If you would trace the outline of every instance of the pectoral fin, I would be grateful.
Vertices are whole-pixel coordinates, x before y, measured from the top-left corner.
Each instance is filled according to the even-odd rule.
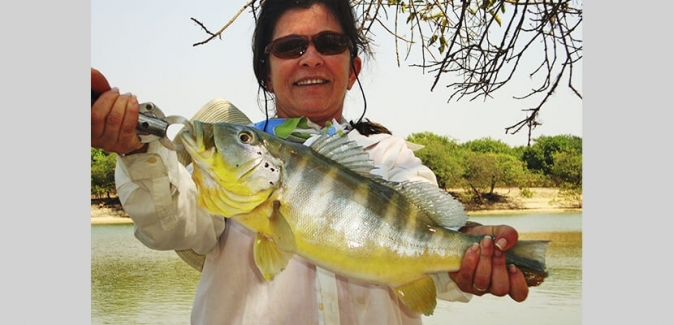
[[[296,243],[290,226],[285,219],[280,213],[279,209],[280,205],[279,201],[274,201],[272,214],[269,218],[271,232],[271,236],[267,236],[261,233],[257,233],[254,245],[254,259],[257,266],[263,276],[266,280],[270,281],[287,266],[289,259],[293,256],[296,251]]]
[[[288,251],[294,253],[297,249],[295,239],[292,230],[285,217],[281,214],[280,209],[281,204],[277,199],[273,203],[273,209],[269,221],[273,239],[281,250]]]
[[[279,248],[273,239],[262,234],[258,233],[254,245],[254,260],[261,273],[266,280],[271,281],[275,275],[282,271],[287,266],[289,259],[293,257],[294,252],[284,251]]]
[[[437,303],[436,296],[437,294],[435,284],[430,276],[426,276],[422,278],[401,286],[393,288],[394,291],[400,300],[411,310],[418,313],[421,313],[427,316],[432,315]]]

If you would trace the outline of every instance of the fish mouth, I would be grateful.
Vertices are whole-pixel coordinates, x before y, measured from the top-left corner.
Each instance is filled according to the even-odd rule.
[[[221,154],[215,140],[214,124],[195,121],[193,131],[187,130],[182,131],[181,136],[185,149],[192,158],[193,164],[195,169],[199,169],[209,174],[212,179],[220,179],[222,175],[217,176],[217,172],[213,170],[213,163],[216,161],[226,166],[229,178],[238,181],[243,181],[254,172],[257,167],[261,165],[264,159],[260,158],[248,159],[241,163],[236,163],[232,161],[227,161],[225,155]],[[238,134],[239,130],[231,126],[225,125],[219,125],[220,128],[231,128],[232,137]]]
[[[193,130],[183,130],[180,135],[185,149],[191,157],[195,168],[200,168],[206,170],[208,169],[208,162],[216,152],[212,129],[197,121],[193,125]]]
[[[185,130],[180,133],[180,138],[183,142],[184,148],[191,158],[193,166],[192,177],[197,188],[198,204],[205,208],[212,213],[225,216],[233,216],[250,212],[270,196],[272,189],[264,182],[256,180],[254,172],[256,168],[263,165],[263,159],[249,154],[251,150],[237,141],[242,133],[242,126],[225,123],[210,123],[193,121],[193,131]]]

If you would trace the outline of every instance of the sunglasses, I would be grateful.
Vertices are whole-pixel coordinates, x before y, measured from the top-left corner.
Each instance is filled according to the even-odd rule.
[[[274,40],[267,45],[264,52],[266,54],[273,53],[276,57],[288,59],[301,57],[306,52],[310,42],[314,44],[314,46],[318,52],[324,55],[333,55],[340,54],[351,47],[351,43],[348,37],[342,34],[328,31],[325,31],[311,36],[295,35],[291,35],[279,38]]]

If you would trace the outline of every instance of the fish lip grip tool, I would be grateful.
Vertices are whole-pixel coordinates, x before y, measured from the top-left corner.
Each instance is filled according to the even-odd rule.
[[[171,150],[178,151],[183,149],[183,145],[179,142],[176,143],[168,139],[167,132],[169,126],[173,124],[183,124],[188,132],[192,132],[193,128],[192,123],[184,117],[178,116],[166,116],[161,109],[151,102],[139,103],[139,113],[136,131],[142,143],[147,143],[155,141],[159,141],[162,145]],[[102,93],[111,89],[107,80],[101,72],[91,67],[91,105],[92,107]]]
[[[139,115],[136,130],[142,143],[148,143],[154,141],[158,141],[167,148],[174,151],[180,151],[184,145],[175,143],[168,138],[167,133],[168,127],[173,124],[182,124],[187,130],[191,132],[193,128],[192,123],[187,119],[181,116],[166,116],[158,106],[151,102],[147,102],[139,104]]]

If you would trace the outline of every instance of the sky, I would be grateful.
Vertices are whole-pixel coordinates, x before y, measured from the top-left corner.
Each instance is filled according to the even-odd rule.
[[[0,62],[0,94],[3,98],[5,159],[0,162],[4,174],[0,187],[6,195],[3,205],[7,221],[1,241],[5,261],[21,267],[5,267],[1,283],[0,298],[11,303],[0,314],[0,323],[47,323],[57,319],[70,324],[90,323],[90,177],[89,102],[89,66],[101,68],[115,85],[161,105],[167,113],[189,115],[214,96],[241,97],[236,99],[249,115],[258,114],[255,98],[256,90],[241,90],[236,86],[253,84],[249,60],[249,28],[238,22],[225,36],[233,39],[239,32],[244,39],[235,52],[231,43],[219,42],[193,49],[190,45],[204,36],[188,19],[191,15],[218,29],[235,10],[239,0],[222,1],[222,9],[214,2],[198,1],[199,6],[182,4],[161,7],[161,1],[130,1],[107,0],[115,9],[99,0],[42,1],[37,7],[33,1],[3,2],[0,19],[3,58]],[[573,111],[565,107],[563,116],[572,118],[580,134],[582,115],[583,161],[583,324],[639,323],[652,318],[664,323],[674,323],[670,300],[662,298],[662,293],[674,290],[667,256],[672,239],[657,230],[671,224],[672,145],[671,80],[674,71],[669,50],[674,40],[669,33],[674,27],[670,9],[674,4],[663,2],[654,11],[652,6],[608,6],[597,0],[583,4],[584,30],[583,102],[590,108],[574,114],[581,106],[572,101]],[[383,55],[378,55],[376,68],[368,68],[376,81],[367,91],[370,107],[368,115],[377,121],[389,114],[375,112],[372,101],[394,99],[395,113],[405,112],[403,93],[411,92],[416,83],[410,81],[379,99],[374,99],[375,88],[390,81],[374,73],[383,70],[395,70]],[[443,133],[466,138],[472,129],[486,136],[488,131],[498,135],[509,122],[486,128],[486,123],[445,109]],[[437,120],[425,112],[410,112],[418,117],[405,124],[422,130]],[[547,128],[557,119],[554,108],[543,115]],[[445,95],[432,103],[443,108]],[[551,134],[558,132],[538,127],[537,132]],[[507,122],[516,119],[509,114],[501,118]],[[509,112],[517,116],[518,108],[510,107]],[[172,20],[169,26],[160,22],[164,19]],[[424,92],[416,100],[425,100]],[[242,71],[236,75],[237,63]]]
[[[254,121],[264,119],[257,85],[252,70],[250,42],[253,30],[253,20],[249,12],[244,12],[223,34],[221,38],[196,47],[191,45],[204,40],[209,36],[189,18],[196,18],[213,32],[218,31],[246,2],[242,0],[189,2],[185,1],[138,1],[123,0],[119,1],[92,1],[91,6],[91,66],[102,72],[112,86],[136,95],[140,102],[153,102],[167,115],[175,115],[191,118],[196,111],[211,99],[222,98],[230,101]],[[505,142],[512,146],[527,145],[527,128],[514,135],[505,134],[505,128],[518,122],[527,115],[522,109],[531,107],[538,103],[511,99],[516,95],[524,95],[525,91],[535,86],[525,75],[489,100],[448,100],[451,94],[445,86],[459,77],[445,75],[435,90],[431,91],[434,76],[410,65],[419,61],[402,61],[400,67],[396,64],[393,38],[383,32],[375,34],[374,58],[366,58],[360,78],[367,101],[367,118],[385,125],[396,135],[405,137],[412,133],[429,131],[461,142],[488,137]],[[582,136],[582,100],[562,86],[541,110],[539,117],[543,124],[534,130],[533,137],[566,134]],[[346,119],[356,119],[362,114],[363,104],[362,95],[357,85],[347,95],[344,112]],[[579,90],[582,90],[582,69],[577,69]],[[178,130],[179,126],[168,129],[172,135]]]

